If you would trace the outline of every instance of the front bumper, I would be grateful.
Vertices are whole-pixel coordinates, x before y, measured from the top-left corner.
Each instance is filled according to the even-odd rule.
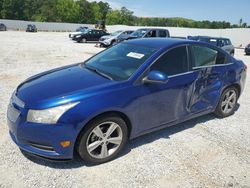
[[[7,124],[8,122],[10,136],[19,148],[31,154],[45,158],[54,159],[72,159],[74,155],[74,144],[77,136],[77,132],[73,125],[57,124],[52,125],[46,124],[41,124],[26,122],[26,116],[21,112],[19,117],[17,118],[15,122],[8,117]],[[65,148],[59,143],[63,141],[70,141],[70,146]]]
[[[104,46],[110,46],[111,44],[111,42],[109,41],[104,41],[106,40],[102,41],[99,40],[99,43]]]

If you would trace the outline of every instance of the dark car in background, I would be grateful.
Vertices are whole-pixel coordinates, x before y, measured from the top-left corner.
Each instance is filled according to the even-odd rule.
[[[250,55],[250,44],[248,44],[245,48],[245,53],[246,55]]]
[[[28,24],[26,30],[26,32],[37,32],[37,29],[35,25],[33,24]]]
[[[99,40],[102,36],[109,35],[109,34],[102,30],[93,29],[89,29],[80,34],[74,36],[72,39],[73,40],[79,43],[80,42],[85,43],[89,41],[99,41]]]
[[[69,34],[69,38],[73,38],[74,36],[82,33],[86,31],[87,29],[88,31],[88,27],[80,27],[75,30],[77,31]]]
[[[128,40],[140,38],[155,38],[157,37],[162,38],[166,38],[170,37],[170,34],[168,30],[167,29],[151,28],[143,28],[139,29],[135,31],[126,39],[124,40]]]
[[[227,52],[231,55],[234,56],[235,51],[234,47],[231,42],[230,39],[226,38],[218,37],[200,36],[188,36],[187,38],[190,40],[200,41],[202,42],[206,42],[218,47],[219,47]]]
[[[6,25],[2,23],[0,23],[0,31],[6,31],[7,29]]]
[[[121,40],[127,38],[131,35],[130,34],[134,32],[133,30],[121,30],[117,31],[111,34],[106,36],[102,36],[99,40],[100,46],[102,46],[106,47],[111,46],[117,43],[123,41]]]

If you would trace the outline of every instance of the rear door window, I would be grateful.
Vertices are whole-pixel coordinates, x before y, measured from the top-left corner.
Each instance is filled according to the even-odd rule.
[[[191,46],[191,50],[193,65],[194,68],[197,67],[209,66],[221,64],[224,64],[225,62],[226,57],[225,54],[221,53],[221,52],[214,49],[203,46],[197,46],[193,45],[195,46]]]

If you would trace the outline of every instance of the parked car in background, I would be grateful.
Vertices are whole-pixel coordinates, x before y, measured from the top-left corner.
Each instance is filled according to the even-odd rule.
[[[248,44],[245,48],[245,53],[246,55],[250,55],[250,44]]]
[[[82,33],[86,31],[87,29],[88,31],[88,27],[80,27],[76,29],[76,32],[73,32],[69,34],[69,38],[73,38],[74,36]]]
[[[156,38],[154,37],[166,38],[170,37],[169,31],[167,29],[151,28],[141,28],[143,29],[139,29],[135,31],[129,36],[124,40],[128,40],[140,38]]]
[[[130,34],[134,32],[131,30],[119,30],[121,31],[117,31],[111,34],[106,36],[102,36],[99,40],[100,45],[106,47],[111,46],[116,43],[120,42],[122,38],[126,38],[129,37]]]
[[[35,25],[33,24],[28,24],[26,30],[26,32],[37,32],[37,29]]]
[[[235,51],[234,47],[231,42],[230,39],[226,38],[218,37],[200,36],[188,36],[187,38],[190,40],[194,40],[204,42],[206,42],[221,48],[227,52],[231,55],[234,56]]]
[[[102,30],[93,29],[89,29],[80,34],[74,35],[75,36],[71,39],[77,42],[82,42],[84,43],[90,41],[99,41],[99,40],[102,36],[109,35],[109,34]]]
[[[44,72],[27,79],[16,88],[10,100],[7,115],[7,120],[11,137],[20,148],[36,156],[53,159],[72,159],[77,152],[85,162],[97,164],[109,161],[115,158],[124,147],[128,139],[132,139],[144,134],[177,124],[202,115],[213,113],[222,118],[232,115],[237,108],[237,102],[244,89],[247,67],[242,61],[236,59],[218,47],[209,44],[188,40],[151,38],[126,41],[107,49],[82,63],[74,64]]]
[[[7,31],[7,28],[5,24],[1,23],[0,24],[0,31]]]

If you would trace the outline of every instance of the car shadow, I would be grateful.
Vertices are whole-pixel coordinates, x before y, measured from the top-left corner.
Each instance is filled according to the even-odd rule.
[[[141,146],[146,144],[154,142],[156,140],[164,138],[165,139],[171,139],[170,136],[182,131],[195,127],[198,124],[202,123],[207,122],[214,119],[221,119],[214,116],[216,115],[212,114],[207,114],[209,115],[204,115],[182,123],[162,129],[155,132],[144,135],[129,141],[122,152],[121,153],[117,158],[119,158],[127,154],[133,149]],[[22,151],[23,155],[28,159],[37,164],[50,167],[50,168],[61,169],[67,169],[78,168],[84,166],[90,167],[95,165],[86,164],[86,163],[82,161],[78,155],[75,155],[75,156],[73,160],[65,161],[57,161],[42,159],[31,155],[26,153],[27,152]],[[238,110],[240,105],[238,104],[237,103],[236,111]]]

